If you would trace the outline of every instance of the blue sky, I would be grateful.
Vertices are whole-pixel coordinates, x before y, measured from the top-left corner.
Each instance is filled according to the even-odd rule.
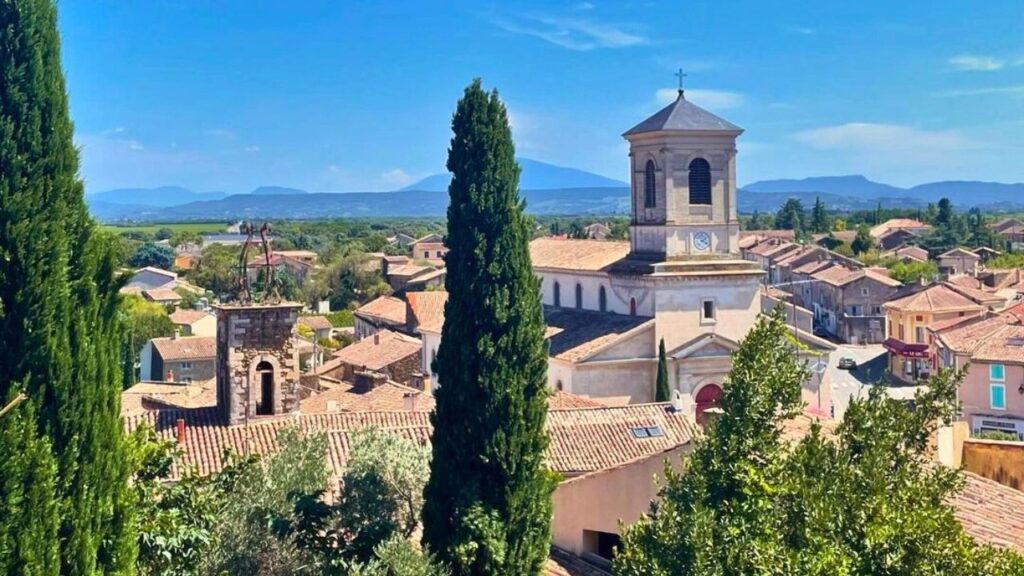
[[[210,0],[65,0],[60,3],[64,61],[88,190],[178,184],[197,190],[246,191],[258,185],[285,185],[316,191],[389,191],[444,168],[451,114],[464,86],[476,76],[499,91],[509,108],[519,155],[625,179],[628,166],[623,132],[673,98],[678,67],[686,69],[689,99],[747,129],[739,142],[740,184],[759,179],[857,173],[901,186],[948,178],[1024,182],[1024,5],[1019,0],[831,2],[694,1],[678,2],[399,2]]]

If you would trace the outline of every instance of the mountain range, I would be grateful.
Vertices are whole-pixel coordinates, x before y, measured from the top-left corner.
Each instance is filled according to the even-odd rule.
[[[262,186],[248,193],[196,192],[177,186],[142,189],[122,189],[90,194],[86,197],[94,216],[103,221],[171,221],[252,218],[302,219],[306,218],[392,216],[441,216],[446,212],[449,174],[437,174],[394,192],[317,193],[280,186]],[[808,209],[818,197],[832,210],[854,210],[873,209],[879,203],[884,207],[921,208],[944,197],[950,198],[956,207],[963,209],[976,206],[992,211],[1024,209],[1024,184],[959,181],[934,182],[906,188],[872,181],[859,175],[757,181],[745,186],[739,193],[739,210],[744,213],[774,211],[789,198],[798,198]],[[623,214],[629,211],[629,189],[626,183],[581,170],[521,158],[521,190],[529,212],[536,214]]]

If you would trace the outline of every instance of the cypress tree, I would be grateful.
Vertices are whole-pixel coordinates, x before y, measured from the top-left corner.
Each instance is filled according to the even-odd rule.
[[[549,554],[552,476],[542,465],[548,440],[544,427],[547,409],[547,358],[539,279],[533,274],[528,249],[530,230],[518,192],[519,171],[505,108],[495,92],[486,93],[477,79],[466,89],[453,118],[453,132],[447,166],[453,177],[449,189],[446,287],[449,293],[441,342],[435,361],[438,385],[433,423],[431,475],[425,491],[424,544],[450,566],[454,575],[537,575]]]
[[[59,539],[50,539],[59,549],[61,574],[81,575],[132,571],[135,545],[129,529],[132,518],[127,486],[128,468],[119,412],[120,388],[118,298],[113,247],[91,220],[84,202],[61,62],[56,7],[52,0],[0,0],[0,264],[0,399],[23,391],[31,399],[24,410],[34,422],[35,439],[24,435],[6,456],[24,463],[5,492],[0,517],[47,516],[52,505],[59,515]],[[48,446],[56,463],[51,503],[41,499],[15,502],[5,497],[18,491],[17,477],[28,483],[33,474],[45,480],[49,466],[39,446]],[[16,550],[0,550],[5,555],[22,553]]]
[[[664,339],[662,338],[659,344],[659,350],[655,400],[657,402],[667,402],[670,398],[670,392],[668,376],[666,352]]]

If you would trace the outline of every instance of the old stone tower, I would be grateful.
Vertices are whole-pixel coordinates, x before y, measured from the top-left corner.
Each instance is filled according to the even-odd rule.
[[[218,315],[217,342],[217,405],[223,419],[229,424],[243,424],[258,417],[290,413],[298,410],[299,361],[294,336],[294,328],[302,305],[293,303],[274,304],[224,305],[216,307]]]
[[[736,138],[743,132],[741,128],[687,101],[681,89],[674,102],[623,134],[629,142],[632,168],[632,204],[633,210],[631,231],[632,255],[639,257],[677,259],[695,257],[735,257],[738,253],[737,189],[735,172]]]

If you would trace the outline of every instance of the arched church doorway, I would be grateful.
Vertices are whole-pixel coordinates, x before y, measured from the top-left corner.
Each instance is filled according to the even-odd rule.
[[[259,386],[256,408],[256,415],[270,415],[274,413],[274,370],[272,364],[266,361],[261,361],[256,367],[256,375]]]
[[[700,389],[694,399],[696,406],[696,415],[698,423],[702,426],[706,424],[706,419],[703,413],[707,410],[718,406],[723,394],[722,388],[719,385],[711,383],[706,385]]]

